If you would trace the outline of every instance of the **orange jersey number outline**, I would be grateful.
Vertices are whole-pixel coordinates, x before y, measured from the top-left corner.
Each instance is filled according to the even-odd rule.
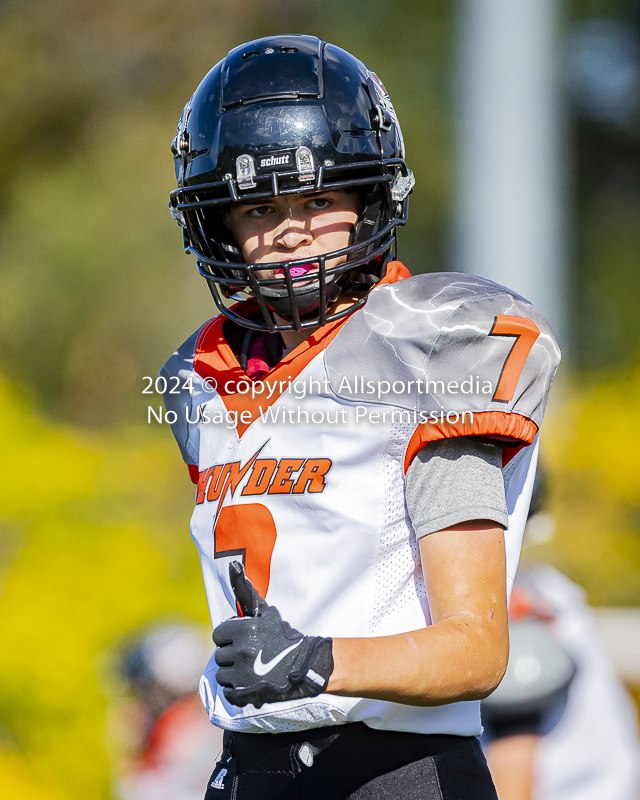
[[[243,562],[247,576],[260,595],[264,598],[269,587],[271,560],[277,536],[276,526],[269,509],[262,504],[250,503],[225,506],[220,512],[215,527],[215,546],[214,559],[235,556]]]
[[[515,340],[508,353],[503,366],[492,400],[500,402],[510,402],[514,396],[519,378],[530,351],[540,334],[540,330],[534,322],[528,318],[509,315],[497,314],[488,336],[514,336]]]

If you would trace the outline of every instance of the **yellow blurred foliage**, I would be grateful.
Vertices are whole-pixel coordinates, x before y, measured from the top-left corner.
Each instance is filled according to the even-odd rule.
[[[585,385],[576,384],[562,408],[562,416],[554,418],[556,423],[552,431],[555,455],[562,463],[564,468],[580,472],[589,471],[598,482],[603,493],[613,499],[625,500],[635,503],[640,502],[640,464],[638,460],[640,449],[640,367],[620,376],[597,376]]]
[[[5,753],[0,751],[0,796],[14,800],[65,800],[69,795],[56,788],[47,785],[34,779],[30,772],[29,765],[26,759],[13,753]]]
[[[557,533],[551,541],[526,553],[527,558],[545,558],[586,588],[590,603],[597,605],[640,605],[640,426],[640,368],[624,374],[598,376],[598,380],[561,387],[554,407],[545,422],[542,433],[543,460],[550,473],[550,507],[557,521]]]
[[[105,708],[117,689],[117,679],[105,666],[125,635],[161,614],[171,613],[206,620],[206,608],[196,553],[187,534],[191,487],[168,430],[141,429],[89,435],[49,424],[31,414],[25,400],[5,381],[0,379],[0,415],[3,425],[0,495],[0,707],[0,752],[7,765],[0,796],[16,798],[110,798],[111,770],[104,747]]]

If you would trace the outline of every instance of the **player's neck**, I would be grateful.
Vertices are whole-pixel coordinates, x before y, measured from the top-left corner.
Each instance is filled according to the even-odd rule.
[[[317,328],[301,330],[299,331],[281,331],[281,335],[284,343],[284,347],[287,352],[292,350],[308,339]],[[286,321],[275,315],[277,323],[285,324]]]
[[[282,331],[281,334],[286,351],[290,351],[294,349],[309,338],[319,328],[314,328],[301,331]],[[329,309],[328,313],[331,314],[339,313],[349,307],[360,298],[361,295],[353,292],[346,292],[341,294],[335,303]],[[274,314],[277,322],[286,324],[286,321]]]

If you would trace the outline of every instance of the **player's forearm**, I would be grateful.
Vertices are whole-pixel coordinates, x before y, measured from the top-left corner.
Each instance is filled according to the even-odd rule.
[[[366,697],[421,706],[430,706],[459,701],[483,699],[496,687],[504,674],[508,655],[508,640],[499,620],[490,620],[485,628],[470,618],[462,616],[448,619],[425,629],[386,637],[333,640],[333,651],[335,667],[326,691],[337,695]]]

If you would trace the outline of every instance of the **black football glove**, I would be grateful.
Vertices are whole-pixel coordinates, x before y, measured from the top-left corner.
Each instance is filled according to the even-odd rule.
[[[219,667],[216,680],[224,689],[224,695],[230,703],[242,707],[251,704],[258,708],[264,704],[317,696],[325,689],[334,667],[332,652],[332,639],[305,636],[283,621],[277,608],[266,603],[246,577],[241,563],[235,561],[230,564],[230,582],[244,617],[234,617],[218,625],[212,634],[216,646],[215,659]]]

